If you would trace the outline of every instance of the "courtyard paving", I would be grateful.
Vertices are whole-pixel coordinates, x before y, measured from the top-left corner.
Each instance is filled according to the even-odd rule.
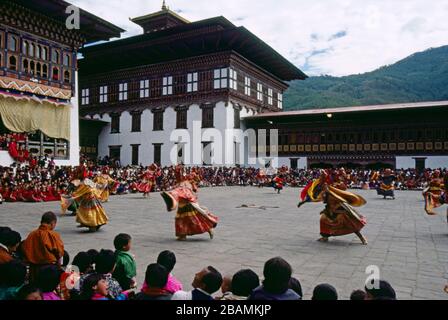
[[[356,191],[369,202],[359,211],[368,218],[368,224],[362,233],[369,239],[369,246],[362,246],[356,236],[352,235],[336,238],[325,244],[316,241],[319,237],[319,212],[323,209],[323,204],[307,204],[300,209],[296,207],[299,189],[287,189],[279,196],[270,188],[261,189],[250,187],[227,187],[221,188],[200,189],[198,201],[220,217],[215,239],[211,241],[207,234],[190,238],[188,242],[176,242],[174,234],[174,213],[168,213],[161,197],[157,194],[152,194],[150,199],[143,199],[139,194],[113,197],[105,206],[111,222],[99,232],[91,234],[76,228],[75,218],[68,216],[60,217],[57,228],[72,259],[77,252],[92,249],[113,249],[113,237],[119,233],[129,233],[133,238],[133,248],[138,268],[138,282],[142,283],[147,265],[155,261],[159,252],[169,249],[175,252],[178,262],[173,272],[188,290],[195,273],[205,266],[212,265],[225,274],[231,274],[242,268],[251,268],[262,277],[263,263],[272,257],[281,256],[293,266],[294,276],[301,280],[306,300],[311,297],[313,286],[322,283],[334,284],[342,299],[347,299],[353,290],[362,288],[367,277],[366,267],[372,265],[379,266],[382,277],[390,282],[396,290],[399,299],[448,299],[448,295],[442,290],[448,281],[448,229],[444,207],[439,210],[440,215],[431,217],[424,214],[422,192],[397,192],[397,200],[384,200],[373,191]],[[42,214],[50,210],[59,212],[58,203],[29,204],[25,203],[7,204],[0,205],[0,225],[9,226],[21,233],[23,238],[38,225]],[[265,210],[236,208],[243,204],[273,207]]]

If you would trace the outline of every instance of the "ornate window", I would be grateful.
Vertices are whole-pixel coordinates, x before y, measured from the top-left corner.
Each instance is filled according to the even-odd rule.
[[[34,53],[35,47],[33,43],[31,43],[29,44],[29,48],[28,52],[29,51],[28,55],[31,57],[34,57]]]
[[[140,83],[140,98],[148,98],[149,96],[149,80],[141,80]]]
[[[214,89],[220,89],[227,88],[228,86],[228,70],[227,68],[223,68],[221,69],[215,69],[214,72]]]
[[[251,96],[251,79],[249,77],[245,77],[245,93],[247,96]]]
[[[48,78],[48,67],[45,63],[42,67],[42,77],[44,78]]]
[[[57,81],[59,81],[59,69],[56,67],[55,67],[51,70],[53,70],[52,79],[52,80]]]
[[[120,83],[119,86],[119,101],[123,101],[128,99],[128,84],[126,83]]]
[[[23,60],[23,66],[22,64],[23,70],[25,73],[29,73],[29,61],[26,59]]]
[[[164,111],[162,110],[158,110],[153,112],[153,131],[163,131],[163,125],[164,115]]]
[[[81,105],[88,105],[89,103],[89,97],[90,91],[87,87],[87,89],[82,89],[81,94]]]
[[[100,86],[100,98],[99,102],[102,103],[107,103],[108,101],[108,87],[106,86]]]
[[[64,72],[64,82],[66,83],[70,83],[71,78],[70,73],[71,72],[67,70],[65,71]]]
[[[121,115],[119,114],[114,114],[112,115],[111,116],[111,133],[114,134],[119,133],[120,131],[120,119]]]
[[[259,83],[257,85],[257,98],[259,101],[263,101],[263,85]]]
[[[63,65],[66,66],[70,66],[70,58],[69,54],[64,54],[63,57]]]
[[[131,132],[141,132],[141,117],[142,113],[140,112],[135,112],[131,114],[132,118],[132,125]]]
[[[24,55],[28,55],[28,51],[29,45],[28,41],[23,41],[22,52]]]
[[[41,63],[38,62],[36,65],[36,76],[41,77],[42,75],[42,68]]]
[[[234,128],[236,129],[240,129],[241,127],[241,110],[238,108],[234,108]]]
[[[8,42],[8,49],[11,51],[16,52],[20,50],[19,46],[19,42],[15,36],[9,35]]]
[[[268,103],[269,105],[273,105],[273,89],[269,88],[268,91]]]
[[[202,128],[213,128],[214,126],[214,107],[210,105],[208,105],[202,107]]]
[[[187,76],[187,92],[197,92],[198,90],[198,73],[196,72],[192,73],[188,73]]]
[[[163,77],[163,86],[162,95],[172,95],[173,93],[173,77],[171,76],[166,76],[168,77]]]
[[[54,49],[53,48],[52,55],[52,59],[51,61],[56,64],[59,64],[60,58],[60,54],[58,50]]]
[[[15,71],[17,71],[17,58],[14,56],[10,56],[9,59],[9,69]]]
[[[37,45],[36,48],[36,58],[41,59],[41,57],[42,47],[39,45]]]
[[[30,61],[30,74],[34,76],[35,72],[35,63],[34,61]]]
[[[41,58],[43,60],[48,60],[48,49],[46,47],[42,47],[42,51]]]
[[[238,79],[237,72],[235,70],[231,69],[229,69],[230,78],[229,79],[229,85],[230,89],[237,90],[237,77]]]
[[[283,94],[279,93],[277,95],[278,102],[277,100],[277,105],[279,109],[283,109]]]
[[[186,108],[179,108],[176,112],[176,129],[187,129],[187,115],[188,109]]]

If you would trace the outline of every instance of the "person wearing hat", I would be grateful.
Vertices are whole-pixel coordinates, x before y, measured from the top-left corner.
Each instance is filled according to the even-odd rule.
[[[94,182],[96,185],[96,190],[98,199],[102,202],[108,202],[110,193],[112,191],[119,185],[115,180],[111,178],[109,174],[110,170],[108,166],[104,167],[101,173],[95,177]]]
[[[104,209],[98,197],[94,181],[87,178],[87,170],[85,166],[81,166],[76,169],[73,178],[73,185],[76,186],[76,190],[69,196],[61,196],[61,207],[62,213],[65,213],[67,209],[75,203],[77,204],[76,221],[80,224],[78,228],[88,228],[90,232],[98,231],[103,226],[107,224],[108,218]]]
[[[321,212],[320,225],[320,233],[321,235],[320,242],[328,242],[330,237],[334,237],[352,234],[355,233],[364,245],[368,244],[367,240],[360,232],[367,223],[366,218],[357,212],[353,207],[360,207],[366,204],[366,200],[360,196],[348,191],[341,190],[331,185],[331,181],[329,181],[327,172],[322,170],[319,178],[313,181],[306,189],[306,194],[302,194],[303,201],[298,205],[299,209],[304,204],[308,202],[321,202],[325,203],[325,209]]]
[[[143,173],[141,178],[142,182],[138,185],[138,189],[140,193],[143,193],[143,198],[148,198],[153,188],[156,184],[156,172],[158,168],[157,164],[152,164],[152,165],[148,167],[146,171]]]
[[[395,199],[394,191],[395,187],[395,182],[396,178],[391,169],[386,169],[384,173],[380,178],[381,183],[377,190],[378,195],[380,195],[384,197],[385,200],[388,197],[392,197],[390,198]]]

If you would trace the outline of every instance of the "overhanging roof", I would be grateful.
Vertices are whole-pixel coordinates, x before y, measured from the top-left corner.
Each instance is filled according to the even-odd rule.
[[[184,23],[189,23],[191,22],[182,17],[175,12],[168,9],[166,9],[154,13],[142,16],[137,17],[130,19],[133,22],[138,24],[160,16],[169,15]]]
[[[266,118],[279,118],[297,116],[320,115],[340,114],[347,113],[357,113],[366,112],[385,111],[400,110],[423,109],[428,109],[436,107],[448,107],[448,101],[435,101],[431,102],[402,103],[395,104],[377,105],[362,106],[346,107],[336,108],[314,109],[281,112],[263,113],[253,116],[247,117],[244,119],[250,120],[254,120]]]
[[[282,81],[288,81],[308,78],[305,74],[263,41],[243,27],[236,27],[224,17],[216,17],[160,31],[111,42],[88,47],[82,50],[85,57],[84,61],[80,61],[80,69],[83,74],[107,72],[113,70],[122,69],[165,62],[220,52],[235,51]],[[97,64],[100,59],[102,64]],[[189,33],[196,30],[197,32]]]
[[[80,9],[80,21],[81,27],[79,31],[86,37],[87,43],[91,43],[99,41],[106,41],[115,37],[120,37],[122,32],[125,32],[125,30],[82,9]],[[23,0],[15,0],[11,2],[29,9],[51,18],[64,24],[69,15],[66,12],[67,7],[73,5],[63,0],[41,0],[37,1]]]

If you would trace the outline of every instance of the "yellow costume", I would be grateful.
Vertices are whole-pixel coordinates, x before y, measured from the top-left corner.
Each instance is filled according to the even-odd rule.
[[[105,174],[102,174],[95,177],[94,182],[96,185],[96,192],[98,199],[102,202],[108,202],[109,198],[110,192],[115,182],[109,175]]]
[[[76,220],[83,227],[89,228],[92,231],[97,230],[108,222],[108,218],[98,198],[96,189],[93,187],[93,183],[90,181],[85,181],[79,185],[75,192],[70,197],[64,196],[61,197],[61,206],[63,214],[74,201],[79,205],[76,213]]]

